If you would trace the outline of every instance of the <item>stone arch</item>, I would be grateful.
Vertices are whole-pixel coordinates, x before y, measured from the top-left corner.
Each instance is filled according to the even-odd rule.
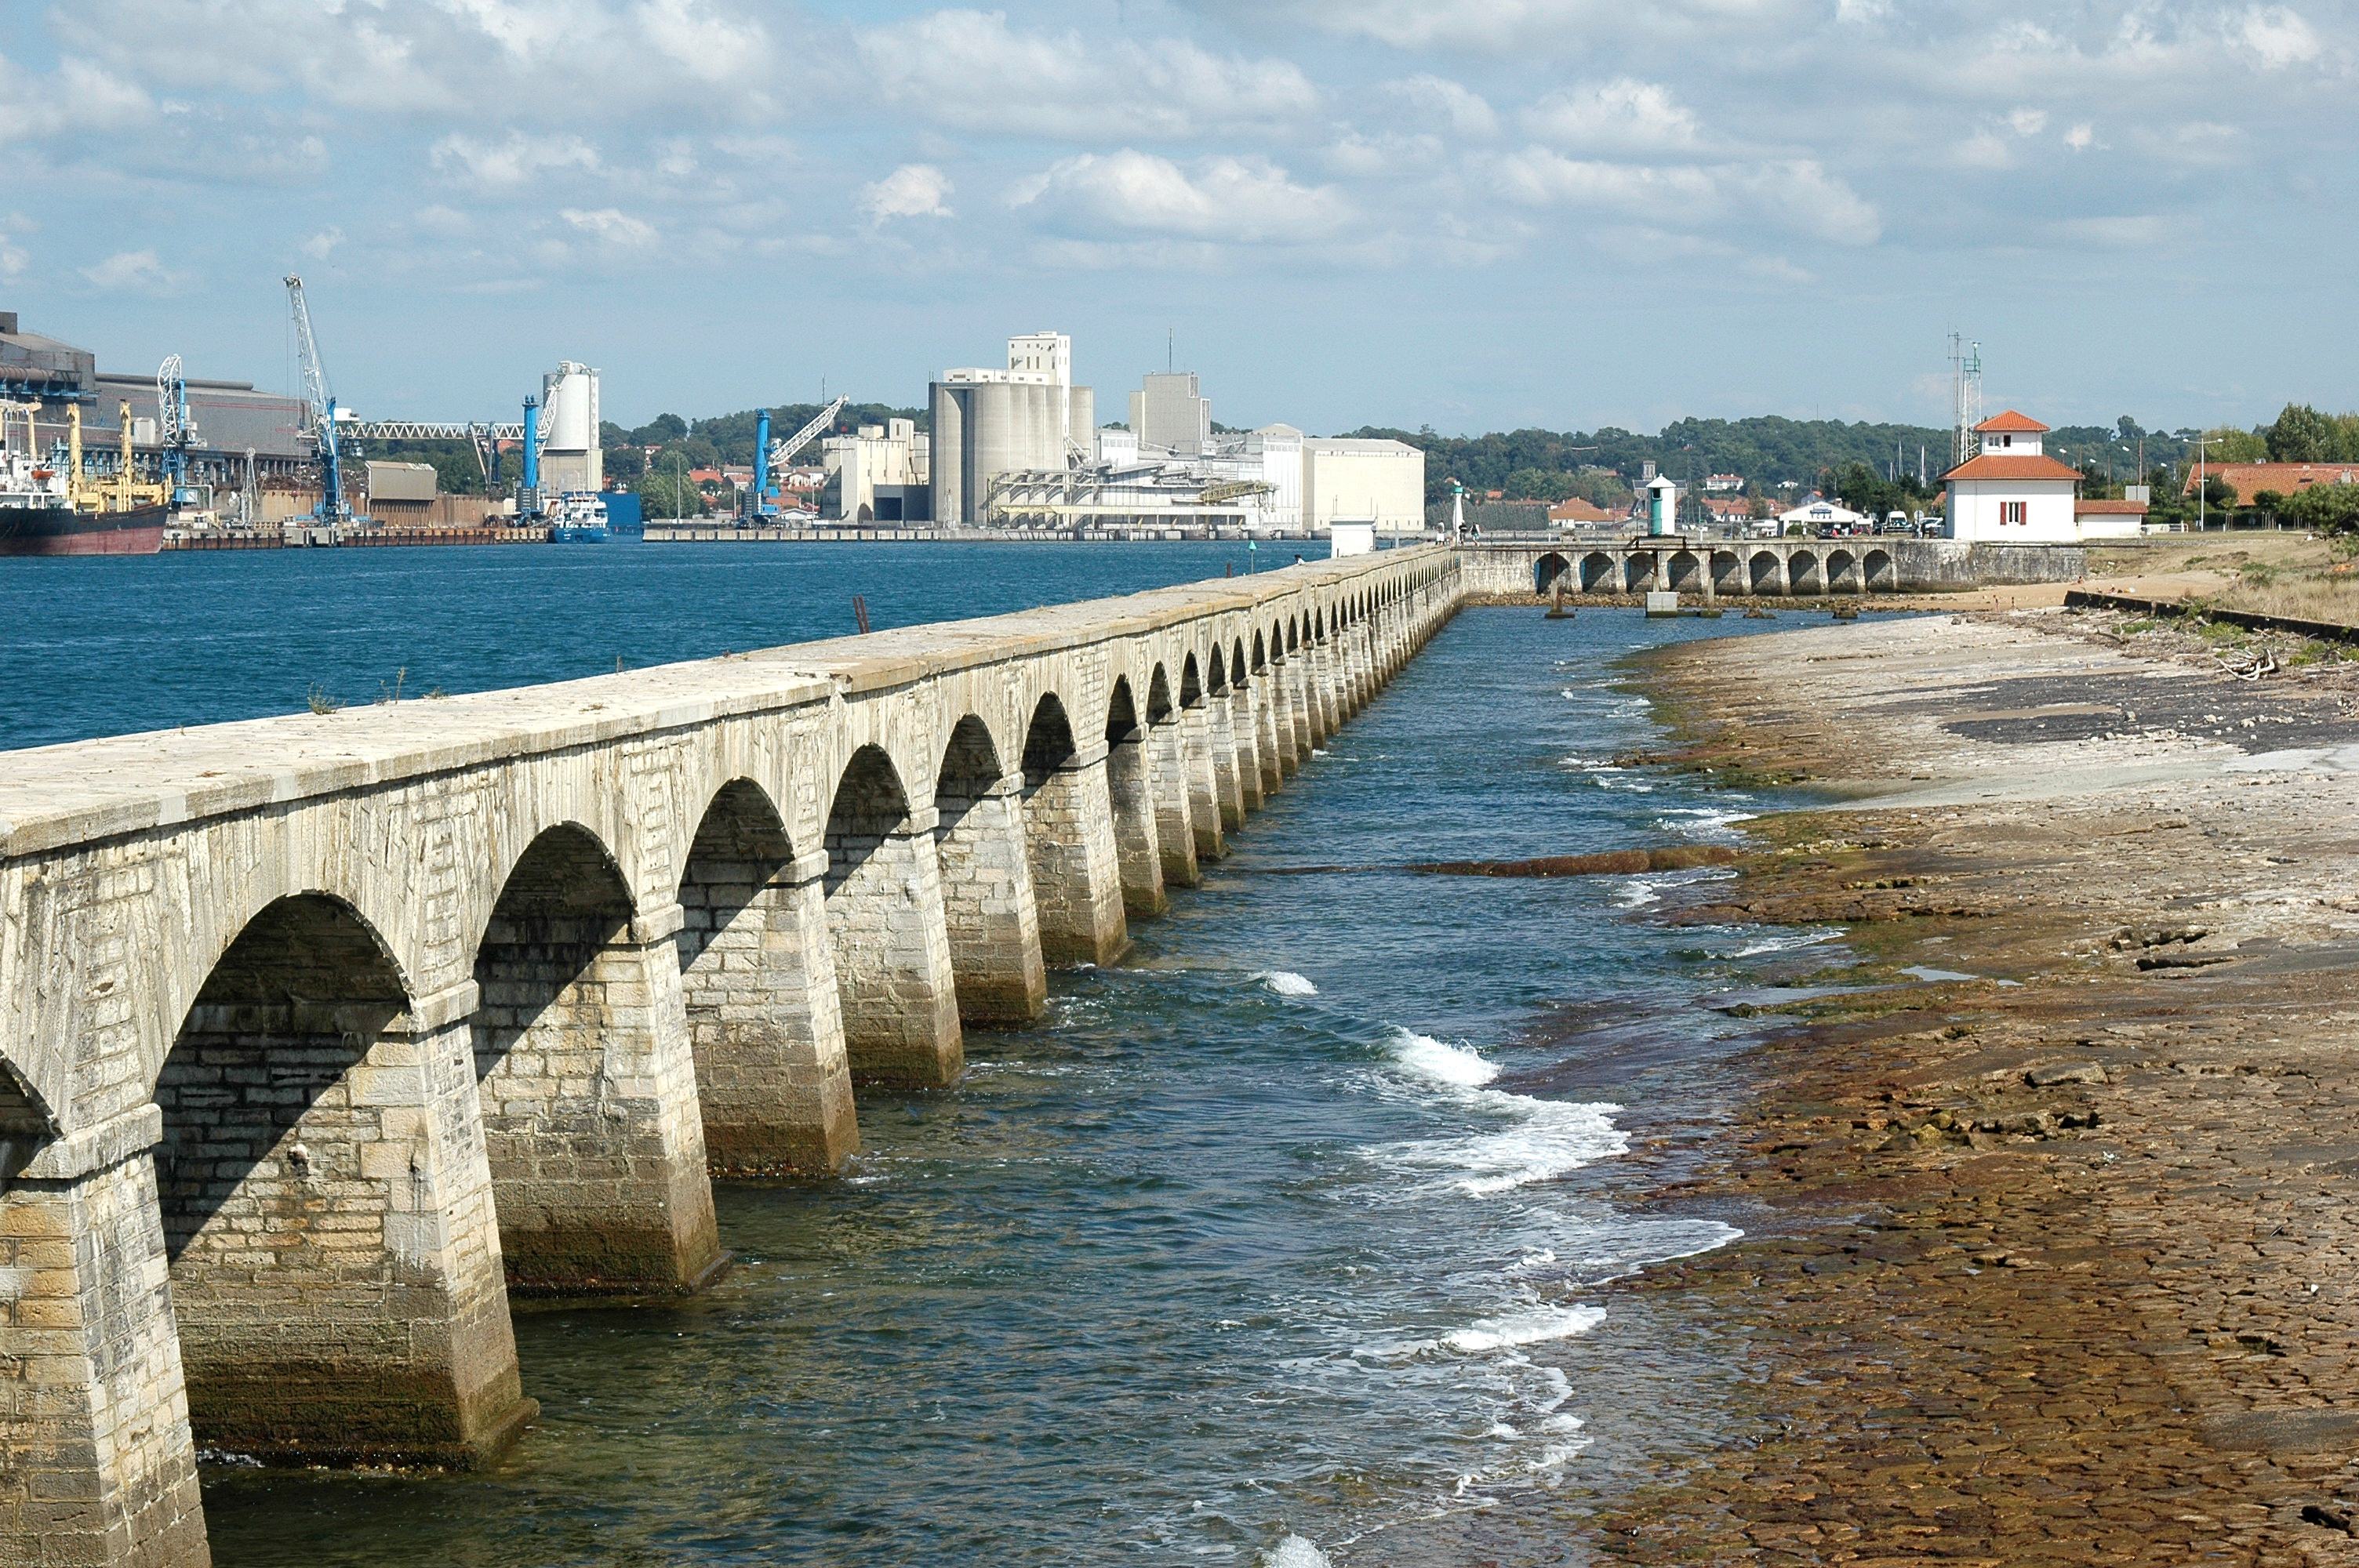
[[[883,747],[871,743],[858,747],[845,763],[831,797],[826,833],[825,908],[851,1074],[857,1081],[900,1088],[940,1087],[955,1081],[964,1065],[937,854],[934,809],[915,810],[897,768]]]
[[[1535,593],[1547,596],[1557,583],[1570,569],[1570,564],[1563,556],[1554,552],[1549,552],[1541,556],[1535,564],[1534,574]]]
[[[1610,586],[1614,564],[1612,557],[1603,552],[1593,551],[1582,557],[1579,569],[1580,589],[1584,593],[1597,590],[1602,585]]]
[[[1065,703],[1052,691],[1039,697],[1027,729],[1023,765],[1027,849],[1044,959],[1052,964],[1107,964],[1118,958],[1128,941],[1113,826],[1103,740],[1083,752],[1073,732]]]
[[[1867,551],[1863,559],[1864,592],[1892,592],[1897,585],[1897,576],[1891,553],[1884,548],[1874,548]]]
[[[1299,650],[1300,641],[1299,622],[1298,618],[1289,618],[1284,624],[1286,652],[1290,654]]]
[[[602,840],[581,823],[562,822],[538,834],[508,873],[477,949],[473,973],[481,992],[471,1044],[510,1291],[540,1293],[637,1292],[690,1288],[724,1261],[714,1226],[693,1067],[680,1000],[677,905],[642,921],[620,869]]]
[[[1256,628],[1254,637],[1250,668],[1255,675],[1260,675],[1266,666],[1266,654],[1262,633]]]
[[[1683,549],[1671,554],[1665,564],[1665,586],[1674,591],[1697,591],[1701,589],[1702,564],[1693,552]]]
[[[1787,560],[1790,593],[1798,595],[1824,593],[1825,589],[1820,576],[1820,561],[1815,554],[1805,549],[1789,552]]]
[[[1774,551],[1761,550],[1754,553],[1749,561],[1749,592],[1756,596],[1772,595],[1783,590],[1781,557]]]
[[[953,727],[937,772],[935,835],[951,968],[961,1022],[985,1027],[1023,1027],[1039,1017],[1047,994],[1021,803],[1021,780],[1011,776],[990,730],[979,717],[969,714]]]
[[[1846,588],[1857,588],[1852,580],[1856,559],[1847,549],[1837,548],[1829,553],[1826,562],[1826,589],[1830,592],[1840,591]]]
[[[1166,665],[1158,662],[1151,670],[1145,718],[1150,725],[1169,721],[1175,708]],[[1192,654],[1188,657],[1186,665],[1191,684],[1194,661]]]
[[[1228,672],[1229,684],[1233,687],[1243,686],[1247,678],[1247,665],[1245,642],[1241,637],[1233,640]]]
[[[692,1052],[708,1164],[715,1172],[751,1173],[833,1171],[858,1146],[833,962],[826,928],[820,865],[798,857],[777,808],[761,785],[743,777],[723,784],[708,802],[690,847],[678,888],[682,926],[677,937],[685,1025]]]
[[[419,1026],[404,977],[381,935],[342,899],[306,892],[275,900],[252,917],[212,967],[181,1023],[153,1087],[163,1135],[155,1152],[156,1191],[192,1428],[199,1442],[288,1461],[460,1464],[504,1444],[532,1412],[521,1395],[480,1145],[474,1140],[474,1098],[460,1029],[437,1036]]]
[[[1744,563],[1734,550],[1714,549],[1708,552],[1708,572],[1711,589],[1714,594],[1741,593],[1744,588]]]
[[[1179,705],[1183,708],[1194,707],[1205,696],[1205,687],[1196,654],[1192,651],[1186,654],[1182,662]],[[1221,656],[1216,643],[1210,654],[1216,682]]]

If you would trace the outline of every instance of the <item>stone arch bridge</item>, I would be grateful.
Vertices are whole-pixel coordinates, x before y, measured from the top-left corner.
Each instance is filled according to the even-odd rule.
[[[1560,585],[1568,598],[1674,590],[1695,599],[1821,597],[1893,592],[1940,592],[1995,584],[2069,582],[2086,576],[2086,551],[2079,546],[1998,546],[1894,536],[1753,539],[1639,535],[1614,540],[1479,541],[1457,547],[1467,593],[1486,598],[1549,597]]]
[[[511,1295],[690,1292],[722,1267],[711,1175],[829,1170],[857,1146],[861,1086],[947,1087],[960,1076],[964,1027],[1024,1025],[1042,1010],[1047,966],[1116,961],[1132,920],[1153,915],[1457,608],[1459,558],[1420,548],[984,621],[935,625],[538,687],[15,752],[0,785],[0,1561],[184,1566],[208,1561],[194,1462],[197,1444],[296,1463],[471,1463],[500,1448],[528,1418],[509,1321]]]

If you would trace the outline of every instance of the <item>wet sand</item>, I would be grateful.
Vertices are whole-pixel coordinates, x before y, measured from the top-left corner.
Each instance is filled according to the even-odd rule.
[[[1746,872],[1670,919],[1845,927],[1829,981],[1860,989],[1764,1008],[1745,1115],[1657,1200],[1663,1211],[1723,1217],[1749,1233],[1732,1248],[1618,1283],[1603,1298],[1713,1346],[1733,1369],[1731,1435],[1598,1515],[1567,1509],[1566,1541],[1603,1560],[1639,1563],[2359,1563],[2359,678],[2329,663],[2243,682],[2192,637],[2124,637],[2120,619],[2046,611],[1885,620],[1663,651],[1645,677],[1687,741],[1665,764],[1809,783],[1832,804],[1757,822]]]

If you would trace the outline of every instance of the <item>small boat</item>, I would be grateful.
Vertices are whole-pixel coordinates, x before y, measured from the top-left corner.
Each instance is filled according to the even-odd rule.
[[[605,503],[597,492],[579,491],[560,493],[549,512],[551,543],[605,543],[610,535]]]

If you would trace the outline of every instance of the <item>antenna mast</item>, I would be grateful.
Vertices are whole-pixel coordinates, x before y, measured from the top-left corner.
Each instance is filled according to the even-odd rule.
[[[1950,335],[1954,392],[1954,418],[1952,466],[1962,464],[1978,455],[1979,441],[1973,431],[1982,421],[1981,367],[1978,341],[1962,344],[1962,335],[1954,330]]]

